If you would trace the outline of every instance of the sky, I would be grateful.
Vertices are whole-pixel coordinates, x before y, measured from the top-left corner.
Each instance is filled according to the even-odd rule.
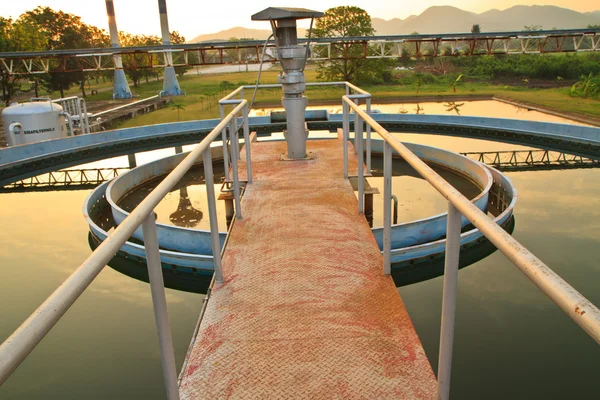
[[[419,14],[429,7],[436,5],[451,5],[469,11],[480,13],[494,8],[502,10],[517,5],[553,5],[583,12],[600,10],[600,2],[596,0],[547,0],[543,2],[527,0],[422,0],[418,1],[368,0],[355,1],[351,0],[243,0],[214,1],[192,0],[167,0],[169,19],[169,27],[171,31],[178,31],[189,40],[200,34],[213,33],[236,26],[271,30],[267,22],[255,22],[250,20],[250,16],[270,6],[299,7],[322,11],[342,4],[359,6],[367,11],[371,16],[388,20],[394,18],[405,18],[414,14]],[[44,6],[81,16],[84,22],[108,30],[105,4],[105,0],[0,0],[4,4],[0,5],[0,16],[16,18],[22,13],[38,6]],[[157,0],[114,0],[115,11],[118,29],[135,34],[151,34],[160,35],[160,27]]]

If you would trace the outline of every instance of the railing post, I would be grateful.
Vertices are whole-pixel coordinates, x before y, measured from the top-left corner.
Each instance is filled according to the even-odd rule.
[[[366,133],[367,137],[366,146],[366,162],[367,172],[370,176],[371,174],[371,127],[367,122],[366,127]],[[369,96],[366,100],[366,111],[369,116],[371,116],[371,97]]]
[[[363,122],[361,117],[355,112],[355,146],[356,152],[358,159],[357,176],[358,196],[358,210],[360,213],[364,213],[364,166],[363,159],[364,161],[363,150]]]
[[[213,169],[212,162],[211,150],[210,147],[203,152],[203,162],[205,177],[205,181],[208,205],[209,216],[213,258],[214,262],[215,280],[218,282],[222,282],[223,278],[222,271],[221,248],[220,243],[218,222],[216,206]]]
[[[241,160],[241,155],[239,149],[239,129],[238,118],[236,114],[232,120],[233,124],[233,131],[235,134],[235,138],[237,139],[236,146],[236,150],[234,153],[232,150],[232,156],[235,155],[237,160]]]
[[[343,109],[343,147],[344,169],[344,178],[347,179],[349,175],[348,170],[348,151],[349,129],[349,111],[350,107],[345,100],[342,101]]]
[[[167,399],[172,400],[179,399],[175,361],[171,333],[168,316],[161,261],[160,258],[154,211],[150,213],[142,224],[143,233],[148,272],[159,342],[161,356],[161,360],[166,391]]]
[[[237,219],[243,219],[242,215],[240,197],[240,190],[238,170],[237,158],[236,154],[239,153],[238,147],[239,143],[239,138],[237,132],[234,128],[236,124],[235,122],[236,118],[233,118],[229,126],[231,134],[230,138],[231,144],[231,153],[232,175],[234,190],[235,210],[235,214]]]
[[[460,250],[461,216],[460,212],[449,202],[448,205],[448,214],[446,238],[445,265],[444,276],[443,297],[440,342],[439,360],[438,365],[438,399],[444,400],[449,399],[453,345],[453,341],[455,325],[456,298],[457,294],[458,272]]]
[[[392,188],[392,147],[386,142],[384,142],[384,204],[383,206],[384,210],[383,225],[384,229],[383,234],[383,247],[384,269],[384,274],[389,275],[391,274],[391,210]]]
[[[251,151],[250,146],[251,148],[248,120],[249,122],[248,115],[248,105],[246,104],[243,109],[243,130],[245,147],[246,157],[247,181],[248,184],[252,183],[252,178],[251,157]]]
[[[229,166],[227,142],[227,127],[224,127],[221,133],[222,134],[223,150],[223,156],[224,168],[225,180],[229,180]],[[220,116],[221,120],[223,120],[225,115],[224,114],[224,109],[225,105],[224,104],[220,104]]]
[[[355,150],[355,154],[358,155],[358,147],[356,143],[357,140],[358,124],[360,118],[358,114],[358,113],[355,112],[354,122],[355,142],[354,148]],[[355,99],[354,102],[358,107],[359,105],[359,99]],[[362,121],[360,121],[361,123],[360,127],[361,129],[361,139],[362,137]]]

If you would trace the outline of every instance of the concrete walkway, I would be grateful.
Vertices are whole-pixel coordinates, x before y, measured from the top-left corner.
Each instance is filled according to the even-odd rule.
[[[436,391],[435,376],[392,279],[382,273],[382,257],[365,218],[357,210],[357,200],[349,182],[343,178],[342,141],[334,140],[308,141],[308,149],[315,159],[306,161],[279,161],[279,155],[286,150],[286,142],[252,143],[254,183],[248,186],[242,204],[244,219],[236,221],[223,260],[224,283],[215,285],[184,373],[180,389],[181,399],[210,399],[233,398],[262,399],[296,398],[335,399],[434,398]],[[357,160],[351,150],[351,170],[356,171]]]

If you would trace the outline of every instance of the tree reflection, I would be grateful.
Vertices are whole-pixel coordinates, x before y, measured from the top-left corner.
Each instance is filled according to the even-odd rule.
[[[460,107],[464,106],[465,103],[447,102],[448,103],[444,103],[447,112],[456,112],[456,114],[460,116]]]
[[[169,218],[172,223],[177,226],[187,228],[191,228],[197,226],[203,218],[203,212],[193,207],[187,191],[187,187],[179,188],[180,194],[179,202],[177,210],[172,213]]]

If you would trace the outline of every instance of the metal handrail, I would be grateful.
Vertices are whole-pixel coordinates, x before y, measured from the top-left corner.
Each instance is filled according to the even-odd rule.
[[[390,273],[390,243],[389,234],[390,230],[389,201],[391,197],[391,150],[393,149],[443,196],[448,200],[448,221],[442,316],[438,378],[438,398],[447,399],[449,395],[450,371],[452,356],[452,350],[460,242],[461,215],[465,216],[477,229],[572,319],[600,345],[600,310],[547,266],[543,262],[490,219],[455,188],[445,180],[386,130],[352,100],[352,96],[343,96],[344,122],[349,118],[349,108],[355,111],[355,141],[358,148],[362,147],[362,124],[363,120],[377,132],[384,141],[384,223],[384,273]],[[362,163],[363,155],[359,153],[359,171]],[[349,124],[345,123],[344,130],[348,129]],[[363,193],[359,193],[359,204]],[[348,133],[344,132],[345,139]]]
[[[44,302],[0,347],[0,385],[4,382],[66,312],[139,226],[143,227],[151,287],[168,399],[178,399],[172,342],[169,328],[153,210],[202,155],[204,161],[216,281],[222,281],[220,249],[216,214],[210,145],[221,134],[225,153],[227,145],[226,127],[230,131],[233,154],[238,155],[238,114],[242,112],[242,122],[246,147],[248,182],[252,180],[249,150],[248,101],[244,99],[244,89],[255,86],[241,86],[221,100],[222,120],[198,145],[132,212],[114,231]],[[438,375],[438,398],[448,398],[457,285],[461,219],[462,214],[549,297],[596,341],[600,344],[600,311],[590,302],[499,226],[492,221],[472,203],[373,119],[370,115],[370,94],[348,82],[311,83],[307,86],[345,86],[347,94],[342,97],[344,142],[344,176],[348,177],[348,160],[347,147],[350,109],[354,110],[356,147],[359,158],[359,210],[362,211],[364,190],[363,179],[363,122],[367,123],[367,132],[373,129],[384,139],[384,273],[391,274],[391,173],[393,149],[441,194],[447,199],[449,204],[439,368]],[[236,201],[236,218],[242,218],[237,171],[237,157],[232,157],[231,163]],[[368,111],[363,111],[354,101],[366,99]],[[367,165],[370,172],[370,140],[367,140]],[[226,104],[232,105],[233,109],[226,117],[223,110]],[[282,85],[259,85],[259,87],[279,87]],[[240,93],[240,99],[235,98]]]
[[[172,346],[164,296],[164,291],[153,210],[196,162],[203,155],[208,190],[215,187],[208,182],[212,179],[212,164],[210,152],[210,145],[227,125],[237,121],[236,115],[243,111],[247,111],[247,100],[242,100],[190,153],[131,213],[114,231],[21,325],[0,347],[0,385],[4,382],[45,336],[84,291],[140,225],[142,225],[147,243],[146,250],[158,331],[168,399],[177,399],[178,395]],[[214,194],[208,193],[211,228],[211,234],[216,233],[213,238],[213,256],[215,260],[215,278],[218,282],[222,277],[220,270],[220,248],[216,218],[216,208],[214,204]],[[236,217],[241,219],[241,209],[237,208]],[[233,179],[237,181],[236,173]]]

